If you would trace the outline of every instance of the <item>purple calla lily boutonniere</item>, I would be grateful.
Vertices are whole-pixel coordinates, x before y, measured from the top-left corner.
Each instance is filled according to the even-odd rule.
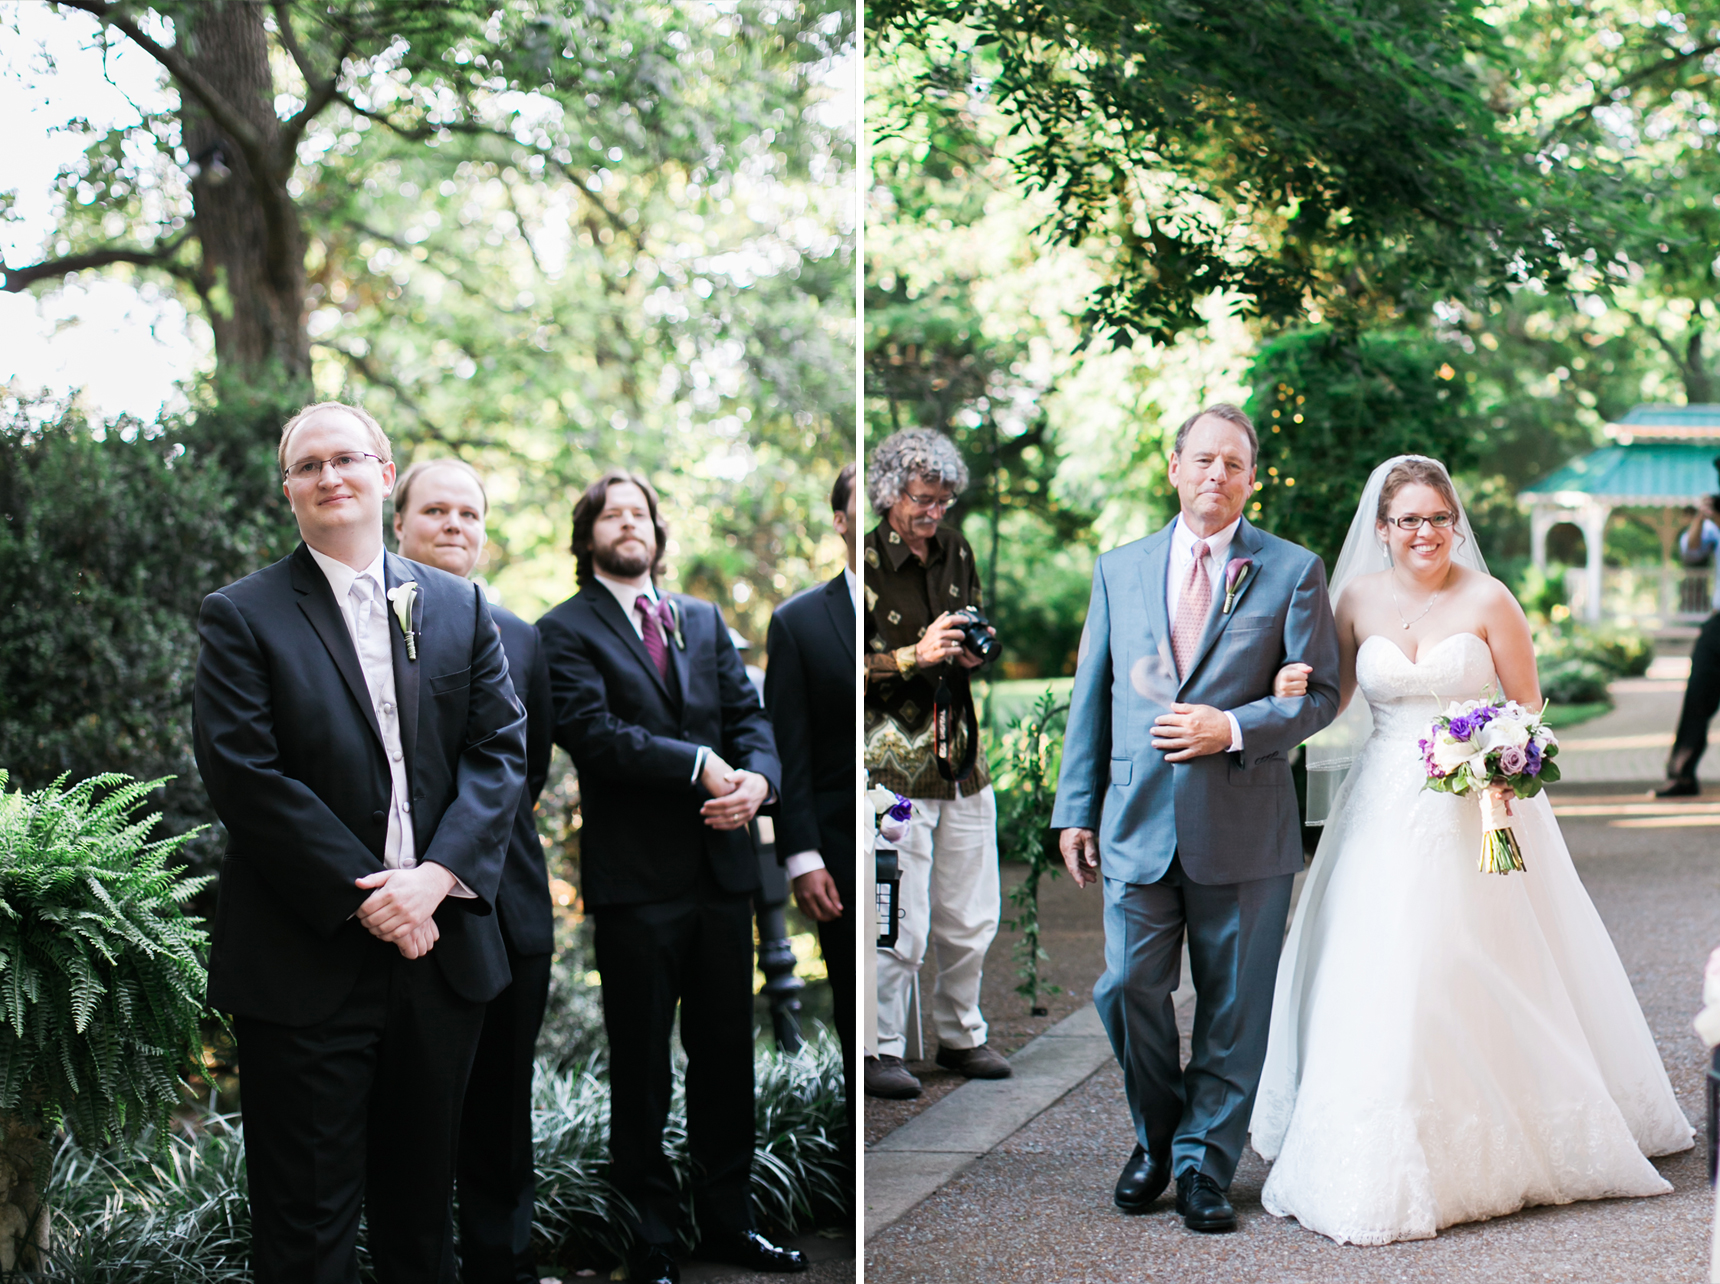
[[[415,633],[411,626],[413,602],[418,589],[416,581],[407,581],[387,591],[387,598],[393,606],[396,617],[403,634],[409,661],[416,661]]]
[[[1233,558],[1228,561],[1225,572],[1226,592],[1222,613],[1227,615],[1231,612],[1236,593],[1253,568],[1252,558]]]

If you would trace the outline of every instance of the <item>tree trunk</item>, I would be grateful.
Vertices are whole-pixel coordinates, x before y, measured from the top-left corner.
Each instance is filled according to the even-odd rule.
[[[185,11],[182,47],[194,67],[263,139],[263,165],[256,165],[217,127],[189,92],[182,91],[182,124],[185,147],[201,169],[192,182],[195,230],[202,249],[202,268],[198,286],[214,335],[218,366],[252,375],[275,363],[293,378],[309,376],[309,357],[303,314],[305,240],[297,209],[285,188],[295,158],[279,154],[280,125],[275,110],[262,5],[241,0],[208,0]]]
[[[14,1115],[0,1116],[0,1271],[35,1270],[41,1265],[49,1243],[49,1213],[45,1193],[53,1153],[43,1127]]]
[[[1693,319],[1687,338],[1686,354],[1681,371],[1688,404],[1710,404],[1713,399],[1713,379],[1703,349],[1703,330],[1698,317]]]

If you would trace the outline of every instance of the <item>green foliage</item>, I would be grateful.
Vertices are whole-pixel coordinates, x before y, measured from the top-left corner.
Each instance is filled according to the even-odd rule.
[[[1613,626],[1594,627],[1567,618],[1554,623],[1539,623],[1534,630],[1534,643],[1538,663],[1544,666],[1569,660],[1580,660],[1599,667],[1612,677],[1636,677],[1646,672],[1653,659],[1653,639],[1638,630]]]
[[[1606,242],[1596,198],[1611,194],[1611,169],[1591,153],[1585,166],[1569,167],[1499,109],[1513,57],[1495,21],[1467,0],[1388,8],[1307,0],[1246,0],[1221,6],[1142,0],[1121,4],[1090,0],[1054,7],[1003,0],[890,0],[867,11],[886,61],[905,46],[928,60],[917,87],[930,100],[977,81],[1016,119],[1025,144],[1012,158],[1017,180],[1053,205],[1044,229],[1059,241],[1106,246],[1108,278],[1089,301],[1086,321],[1095,335],[1163,342],[1202,323],[1198,305],[1215,291],[1277,325],[1302,317],[1311,304],[1359,313],[1421,312],[1435,291],[1497,293],[1530,277],[1562,284],[1574,256]]]
[[[9,419],[0,425],[0,582],[8,588],[0,620],[0,756],[19,786],[38,789],[64,774],[78,779],[112,769],[142,778],[174,777],[157,801],[170,833],[211,825],[180,851],[196,873],[216,869],[223,840],[192,759],[190,701],[197,647],[195,624],[205,594],[287,553],[296,540],[280,494],[273,450],[258,444],[268,425],[284,422],[283,404],[302,395],[293,389],[249,388],[213,384],[223,397],[153,425],[124,419],[105,428],[89,423],[75,406],[49,402],[8,402]]]
[[[1015,991],[1027,1001],[1030,1011],[1037,1012],[1039,995],[1060,993],[1059,987],[1040,981],[1040,963],[1050,958],[1041,946],[1038,906],[1039,884],[1044,876],[1058,877],[1063,865],[1051,842],[1050,823],[1060,768],[1063,728],[1069,705],[1060,703],[1048,687],[1028,714],[1012,720],[1001,741],[1001,761],[996,776],[999,845],[1004,858],[1027,862],[1028,870],[1022,882],[1008,892],[1009,899],[1017,914],[1007,925],[1022,935],[1014,950],[1020,982]]]
[[[1366,478],[1381,461],[1400,453],[1419,453],[1439,459],[1455,474],[1471,464],[1479,452],[1472,425],[1465,415],[1466,386],[1451,363],[1460,353],[1413,330],[1377,331],[1349,334],[1325,327],[1290,332],[1264,344],[1251,369],[1253,392],[1248,408],[1261,438],[1254,500],[1246,512],[1251,521],[1324,557],[1329,569],[1340,551]]]
[[[61,789],[62,780],[36,793],[0,793],[0,1108],[52,1123],[62,1120],[91,1143],[136,1136],[150,1122],[164,1128],[169,1111],[181,1101],[179,1076],[200,1058],[205,971],[200,957],[207,935],[180,908],[208,879],[186,879],[167,864],[187,836],[147,841],[160,815],[137,816],[143,801],[162,781],[138,782],[110,773]]]
[[[1596,703],[1608,700],[1608,684],[1613,675],[1608,669],[1589,659],[1573,656],[1539,666],[1539,678],[1543,699],[1556,704],[1579,704]]]
[[[250,1279],[250,1229],[241,1126],[237,1117],[199,1113],[184,1130],[148,1135],[136,1145],[97,1149],[74,1137],[63,1141],[56,1155],[47,1197],[54,1216],[50,1262],[34,1279],[43,1284],[236,1284]],[[756,1145],[752,1182],[753,1211],[760,1224],[792,1233],[812,1224],[839,1225],[852,1216],[853,1177],[835,1141],[845,1126],[840,1047],[833,1033],[821,1030],[797,1055],[765,1054],[755,1066]],[[593,1065],[559,1074],[541,1063],[533,1088],[533,1149],[537,1180],[534,1228],[540,1260],[567,1268],[610,1265],[627,1248],[616,1217],[617,1196],[607,1181],[608,1084]],[[668,1129],[672,1160],[683,1184],[689,1177],[682,1078],[678,1073]],[[374,1280],[361,1229],[361,1278]]]

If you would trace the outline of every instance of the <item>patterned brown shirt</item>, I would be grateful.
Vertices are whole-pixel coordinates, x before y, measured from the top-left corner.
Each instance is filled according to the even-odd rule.
[[[910,798],[954,800],[957,786],[940,775],[933,754],[932,705],[940,679],[947,680],[959,705],[968,692],[970,671],[953,661],[926,669],[918,668],[912,648],[939,614],[982,605],[981,584],[970,546],[957,530],[940,527],[929,542],[927,562],[922,563],[885,517],[863,543],[866,652],[865,764],[873,782]],[[973,773],[960,785],[961,796],[973,796],[991,782],[982,741]],[[959,761],[966,748],[959,735],[952,755]]]

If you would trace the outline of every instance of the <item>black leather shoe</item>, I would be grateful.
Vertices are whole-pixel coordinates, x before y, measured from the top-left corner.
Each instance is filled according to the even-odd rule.
[[[1656,798],[1667,798],[1697,796],[1701,793],[1700,786],[1696,780],[1684,778],[1672,778],[1653,792]]]
[[[680,1271],[665,1245],[647,1244],[642,1248],[630,1266],[628,1277],[631,1284],[678,1284]]]
[[[1211,1178],[1199,1173],[1188,1172],[1177,1176],[1176,1212],[1184,1217],[1186,1226],[1191,1230],[1206,1233],[1218,1233],[1234,1231],[1237,1226],[1236,1214],[1226,1195]]]
[[[708,1259],[741,1266],[756,1272],[791,1273],[806,1271],[808,1264],[804,1254],[797,1250],[776,1246],[758,1232],[750,1231],[708,1236],[702,1241],[700,1255]]]
[[[1125,1213],[1136,1214],[1143,1213],[1163,1194],[1169,1183],[1170,1175],[1170,1155],[1168,1150],[1161,1156],[1150,1156],[1144,1147],[1137,1144],[1116,1183],[1114,1197],[1115,1205]]]

